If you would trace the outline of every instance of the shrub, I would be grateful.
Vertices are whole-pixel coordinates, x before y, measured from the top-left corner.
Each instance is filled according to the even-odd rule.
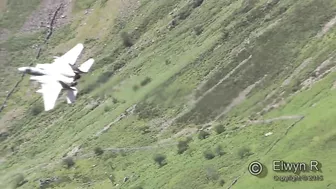
[[[124,150],[120,150],[120,155],[123,157],[127,156],[127,152]]]
[[[30,115],[36,116],[42,112],[43,112],[44,108],[43,108],[42,104],[39,103],[39,104],[34,105],[32,108],[30,113],[32,114]]]
[[[195,26],[193,30],[195,31],[193,32],[197,35],[200,35],[203,31],[203,29],[201,25],[196,25],[198,26]]]
[[[217,180],[219,179],[219,175],[218,171],[213,168],[207,168],[206,171],[206,176],[208,180],[213,180],[211,181]]]
[[[93,83],[95,84],[90,84],[86,86],[81,90],[80,90],[79,94],[80,93],[79,95],[87,94],[93,91],[97,86],[97,84]]]
[[[214,128],[216,133],[219,134],[223,133],[225,131],[225,127],[221,124],[217,125],[216,124],[215,128]]]
[[[191,14],[193,9],[191,5],[190,7],[190,4],[187,5],[181,8],[178,14],[178,18],[181,20],[184,20]]]
[[[143,86],[144,86],[151,82],[151,78],[150,77],[146,77],[143,81],[141,81],[140,85]]]
[[[207,138],[210,134],[208,132],[201,130],[198,135],[198,138],[202,140]]]
[[[138,129],[140,130],[142,134],[145,134],[150,133],[150,129],[149,126],[143,126]]]
[[[193,140],[192,136],[187,136],[185,139],[186,142],[188,143],[192,141],[193,141]]]
[[[136,112],[139,116],[139,119],[152,119],[160,115],[161,110],[158,108],[156,107],[158,106],[152,103],[144,102],[142,102],[138,104],[135,109],[135,114]]]
[[[75,163],[72,157],[68,157],[64,159],[63,159],[62,163],[64,163],[62,164],[66,166],[66,168],[70,168],[75,165]]]
[[[122,62],[118,62],[113,65],[113,71],[117,71],[123,67],[124,67],[125,63],[126,62],[120,61]]]
[[[238,13],[246,13],[251,10],[258,1],[256,0],[244,0],[241,7],[240,8],[240,12]]]
[[[185,152],[185,154],[191,157],[192,157],[192,156],[194,152],[196,150],[192,148],[188,148]]]
[[[105,72],[98,77],[97,83],[106,83],[113,74],[113,72],[112,71],[109,71]]]
[[[166,156],[161,154],[156,154],[153,158],[156,163],[161,167],[165,165],[166,165]]]
[[[129,47],[130,47],[134,44],[133,43],[130,36],[127,32],[123,32],[122,31],[121,36],[124,46]]]
[[[182,154],[189,148],[188,141],[179,141],[177,145],[178,149],[178,154]]]
[[[96,39],[92,38],[86,38],[84,41],[84,45],[86,45],[96,41]]]
[[[9,133],[7,132],[4,132],[0,133],[0,142],[4,141],[5,140],[9,137]]]
[[[219,184],[220,186],[224,186],[225,182],[224,179],[220,179],[222,180],[219,180]]]
[[[165,59],[165,64],[168,65],[172,64],[171,63],[171,62],[168,58],[166,61]]]
[[[113,159],[117,157],[119,155],[115,152],[108,151],[104,152],[104,153],[102,157],[103,160],[106,161],[110,159]]]
[[[292,92],[296,92],[301,89],[301,82],[297,80],[297,82],[296,80],[292,88]]]
[[[82,0],[80,1],[75,1],[75,9],[79,10],[88,9],[93,6],[93,5],[95,1],[96,0]]]
[[[20,173],[18,174],[17,174],[12,177],[11,184],[13,188],[17,188],[21,186],[27,182],[28,181],[24,179],[24,175]]]
[[[140,87],[139,86],[135,84],[134,86],[133,84],[133,88],[132,86],[133,91],[137,91]]]
[[[117,56],[113,54],[117,54],[119,52],[115,51],[109,55],[104,57],[104,58],[97,60],[98,61],[94,64],[98,65],[102,65],[100,66],[105,65],[109,65],[115,61],[117,57]]]
[[[109,112],[111,109],[111,107],[107,105],[104,107],[104,111],[107,112]]]
[[[100,147],[95,147],[94,149],[94,153],[98,156],[102,155],[104,152],[104,150]]]
[[[105,6],[108,0],[101,0],[100,2],[100,6],[102,7],[106,7]]]
[[[216,154],[219,156],[221,156],[225,154],[225,152],[223,150],[221,145],[217,145],[215,149]]]
[[[243,147],[239,149],[238,152],[238,156],[242,159],[245,157],[247,157],[253,154],[251,151],[251,149],[246,147]]]
[[[209,160],[214,158],[215,157],[214,153],[210,150],[209,149],[205,151],[204,150],[203,154],[205,158]]]
[[[116,104],[119,102],[118,99],[117,99],[113,97],[112,96],[112,101],[115,105]]]
[[[199,7],[203,2],[205,0],[193,0],[192,3],[193,8]]]
[[[107,176],[111,183],[114,183],[115,181],[115,176],[112,174],[108,175]]]

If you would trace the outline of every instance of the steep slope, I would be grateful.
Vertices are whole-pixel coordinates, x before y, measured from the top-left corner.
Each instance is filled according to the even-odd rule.
[[[52,113],[42,112],[42,103],[29,81],[25,78],[9,99],[6,108],[1,112],[0,131],[0,188],[19,184],[21,188],[38,188],[41,184],[45,188],[160,188],[258,188],[336,188],[334,152],[336,131],[332,124],[335,116],[335,46],[335,19],[336,1],[312,0],[303,1],[255,0],[229,0],[225,1],[205,0],[135,1],[103,0],[49,1],[17,1],[0,2],[1,18],[1,45],[2,93],[11,90],[18,76],[16,68],[27,63],[46,62],[54,55],[62,53],[80,41],[85,44],[85,51],[79,62],[91,56],[97,60],[92,72],[82,79],[78,101],[72,106],[66,105],[63,98]],[[290,175],[272,171],[272,160],[284,160],[290,162],[307,162],[318,159],[323,165],[321,173],[303,173],[307,175],[323,175],[324,180],[317,182],[275,182],[273,175]],[[48,20],[45,15],[52,14],[62,1],[66,5],[57,16],[54,32],[47,44],[43,46],[41,57],[35,61],[37,46],[43,42],[46,34],[45,29],[37,27],[40,21],[33,15],[42,15],[41,20]],[[247,171],[248,164],[255,160],[262,162],[268,169],[267,175],[262,178],[252,176]],[[265,138],[267,132],[274,133]],[[162,162],[158,167],[155,162]]]

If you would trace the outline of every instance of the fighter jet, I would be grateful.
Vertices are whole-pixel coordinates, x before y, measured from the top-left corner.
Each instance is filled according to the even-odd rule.
[[[75,67],[75,63],[78,57],[84,48],[83,44],[79,43],[69,51],[60,57],[55,57],[54,62],[50,64],[37,64],[36,67],[22,67],[18,68],[19,71],[31,75],[30,80],[36,81],[41,84],[41,88],[35,92],[43,94],[43,96],[45,111],[48,111],[54,108],[57,99],[59,95],[62,90],[67,90],[67,103],[70,104],[74,102],[78,91],[76,87],[77,83],[77,80],[81,77],[80,74],[87,73],[90,69],[94,62],[94,59],[91,58],[85,62],[79,67]]]

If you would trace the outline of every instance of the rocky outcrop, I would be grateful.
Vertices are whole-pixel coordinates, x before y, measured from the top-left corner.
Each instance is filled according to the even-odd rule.
[[[54,27],[59,27],[69,23],[71,17],[72,5],[71,0],[43,0],[39,6],[25,22],[20,31],[25,33],[26,32],[35,32],[40,30],[43,29],[51,27],[50,24],[51,26],[50,19],[51,21],[55,10],[62,4],[62,7],[58,14],[54,23]]]

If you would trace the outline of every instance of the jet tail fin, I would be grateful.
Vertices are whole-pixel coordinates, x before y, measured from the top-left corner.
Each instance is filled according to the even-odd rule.
[[[67,103],[70,104],[74,103],[76,99],[76,96],[78,92],[77,88],[73,87],[70,87],[74,90],[67,90],[67,98],[66,96],[67,100]]]
[[[81,65],[80,66],[79,68],[78,66],[79,71],[85,73],[87,73],[90,69],[94,62],[94,59],[91,58],[85,62]]]

